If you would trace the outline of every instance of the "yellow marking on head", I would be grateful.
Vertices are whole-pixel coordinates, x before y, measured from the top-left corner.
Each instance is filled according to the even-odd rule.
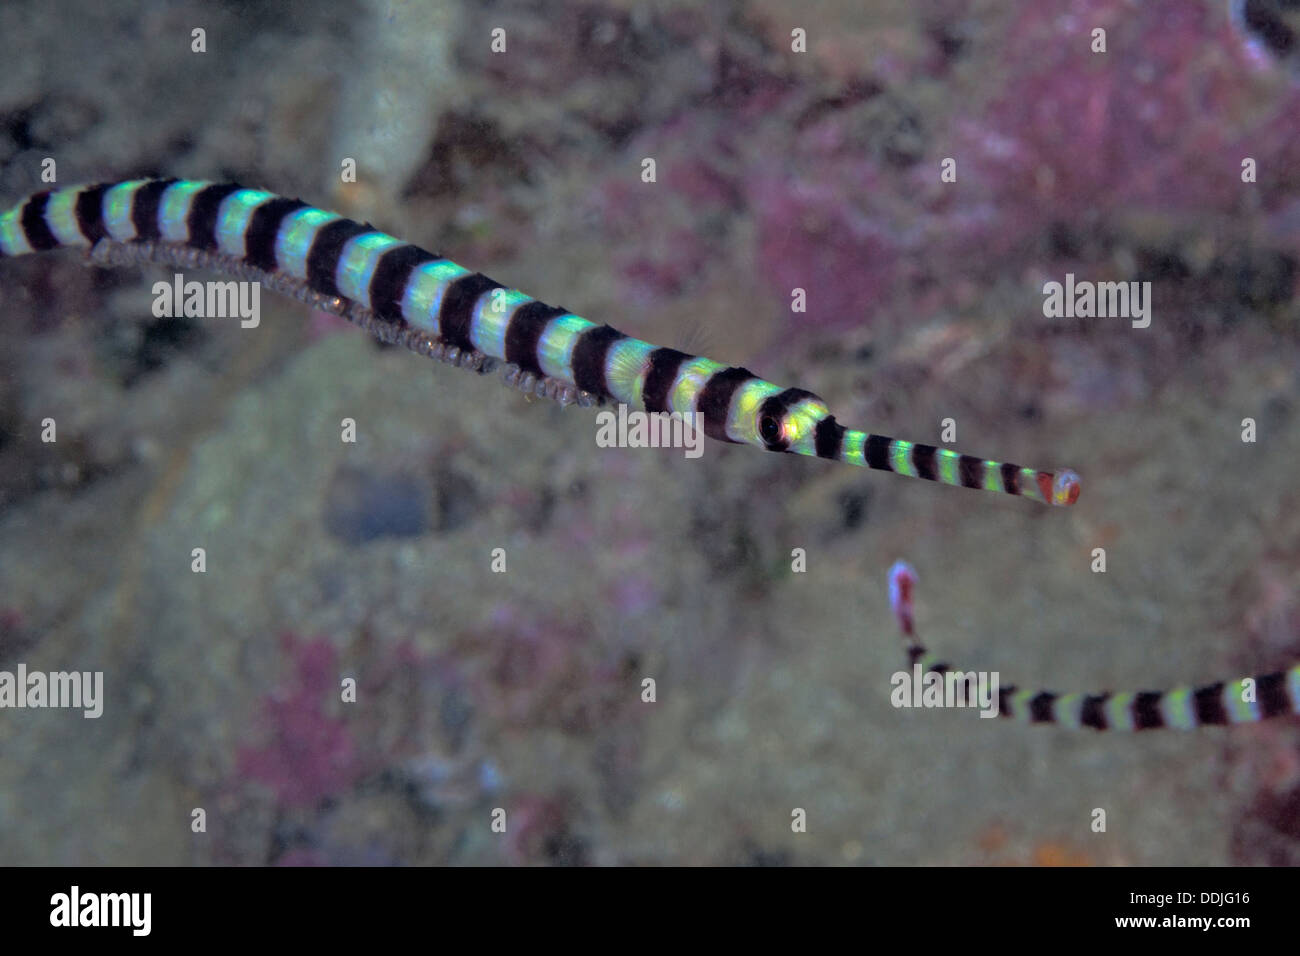
[[[815,432],[817,424],[830,414],[829,407],[819,398],[805,398],[790,408],[787,412],[782,424],[782,434],[788,445],[788,452],[805,455],[815,455]]]

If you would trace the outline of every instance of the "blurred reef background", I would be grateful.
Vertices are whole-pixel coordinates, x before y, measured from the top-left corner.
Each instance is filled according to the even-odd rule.
[[[1222,732],[1093,735],[889,706],[889,675],[905,666],[884,579],[899,556],[919,569],[921,635],[956,663],[1062,691],[1158,688],[1280,668],[1300,658],[1300,304],[1300,100],[1286,3],[1084,0],[426,3],[361,0],[338,4],[10,2],[0,10],[0,200],[5,208],[38,189],[41,160],[54,157],[62,185],[154,174],[242,182],[343,212],[598,322],[818,392],[847,426],[936,443],[942,418],[956,419],[959,451],[1082,474],[1083,498],[1069,511],[713,442],[695,462],[674,451],[597,449],[594,418],[377,344],[345,323],[265,294],[262,325],[151,318],[151,285],[171,269],[89,269],[69,252],[0,262],[0,668],[105,671],[105,714],[0,710],[0,864],[1300,864],[1300,722],[1292,719]],[[1098,281],[1151,281],[1154,321],[1043,318],[1042,284],[1070,273]],[[491,549],[507,549],[508,573],[488,573]],[[339,703],[341,678],[357,679],[358,703]],[[343,417],[358,421],[357,444],[338,441]],[[358,161],[359,182],[339,183],[345,156]],[[44,417],[58,421],[58,444],[39,441]],[[490,832],[492,808],[507,809],[508,833]],[[808,312],[791,314],[792,288],[808,290]],[[791,549],[807,549],[808,573],[791,573]],[[808,833],[791,833],[792,808],[808,811]],[[207,573],[190,572],[192,548],[207,549]],[[957,183],[938,181],[943,158],[957,160]],[[658,183],[641,182],[642,158],[655,157]],[[1107,573],[1090,572],[1093,548],[1107,549]],[[1092,808],[1107,809],[1107,833],[1091,832]],[[193,808],[207,810],[207,833],[190,832]],[[1258,422],[1258,442],[1240,441],[1244,417]],[[645,676],[657,680],[658,702],[640,701]],[[1258,182],[1242,183],[1242,158],[1257,161]],[[193,28],[206,30],[207,53],[190,52]],[[792,29],[807,31],[807,53],[791,52]]]

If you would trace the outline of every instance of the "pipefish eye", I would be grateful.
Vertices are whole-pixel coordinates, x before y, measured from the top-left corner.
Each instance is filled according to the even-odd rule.
[[[759,419],[758,428],[760,437],[768,444],[772,444],[778,441],[781,436],[781,423],[778,417],[770,414],[762,414]]]

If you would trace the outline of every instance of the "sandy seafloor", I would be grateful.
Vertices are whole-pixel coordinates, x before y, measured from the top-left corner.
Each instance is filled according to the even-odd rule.
[[[1276,669],[1300,656],[1300,527],[1296,265],[1300,241],[1292,73],[1234,31],[1221,4],[1028,3],[738,4],[407,4],[376,1],[334,5],[4,4],[0,21],[0,197],[6,207],[37,189],[40,160],[55,157],[60,185],[153,174],[245,182],[348,213],[591,319],[817,391],[847,425],[932,443],[945,416],[957,419],[959,451],[1081,473],[1084,495],[1070,510],[711,442],[697,461],[669,451],[596,448],[594,418],[374,343],[362,333],[267,294],[257,331],[227,321],[153,323],[149,286],[168,269],[90,270],[68,252],[0,261],[0,668],[104,671],[105,714],[0,710],[0,863],[1294,864],[1300,857],[1300,722],[1136,735],[1081,732],[889,706],[889,676],[903,665],[884,575],[898,556],[918,568],[920,633],[956,663],[1058,691],[1159,688]],[[1154,279],[1153,323],[1043,317],[1041,283],[1069,270],[1094,279]],[[1092,22],[1109,29],[1109,60],[1086,60]],[[814,307],[792,317],[788,289],[807,285]],[[1239,182],[1246,147],[1261,163],[1258,184]],[[359,183],[339,184],[342,157],[358,160]],[[952,155],[959,181],[940,187],[939,160]],[[808,53],[789,52],[791,28],[808,30]],[[342,678],[358,680],[358,702],[339,702]],[[356,445],[339,442],[341,419],[358,422]],[[207,53],[189,51],[193,27],[207,29]],[[658,160],[657,183],[640,182],[644,156]],[[807,549],[807,573],[791,573],[791,549]],[[492,549],[505,548],[507,573],[489,573]],[[57,420],[58,442],[38,440],[44,417]],[[207,572],[191,572],[191,548],[206,548]],[[490,53],[492,28],[506,29],[506,53]],[[642,678],[657,680],[657,702],[641,702]],[[1095,547],[1106,548],[1107,573],[1089,570]]]

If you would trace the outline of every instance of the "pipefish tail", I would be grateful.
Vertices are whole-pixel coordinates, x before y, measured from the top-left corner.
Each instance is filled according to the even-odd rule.
[[[1162,728],[1190,730],[1205,726],[1247,724],[1285,715],[1300,715],[1300,663],[1286,670],[1198,686],[1182,686],[1163,691],[1067,693],[1003,686],[998,689],[998,717],[1034,724],[1054,724],[1073,729],[1136,731]],[[915,632],[913,598],[917,577],[910,565],[900,559],[889,571],[890,600],[900,627],[909,665],[927,676],[936,675],[941,685],[950,681],[964,686],[964,700],[973,700],[974,672],[960,672],[922,646]]]
[[[567,404],[621,403],[650,412],[698,413],[708,437],[772,451],[816,457],[956,486],[1014,495],[1050,505],[1072,505],[1080,495],[1080,480],[1073,471],[1034,469],[846,428],[815,393],[765,382],[747,369],[656,346],[545,303],[370,226],[289,198],[236,185],[172,179],[145,179],[39,192],[0,216],[0,255],[13,256],[65,247],[87,248],[100,264],[152,262],[213,270],[251,281],[345,317],[383,339],[440,360],[482,372],[499,368],[512,386]]]

